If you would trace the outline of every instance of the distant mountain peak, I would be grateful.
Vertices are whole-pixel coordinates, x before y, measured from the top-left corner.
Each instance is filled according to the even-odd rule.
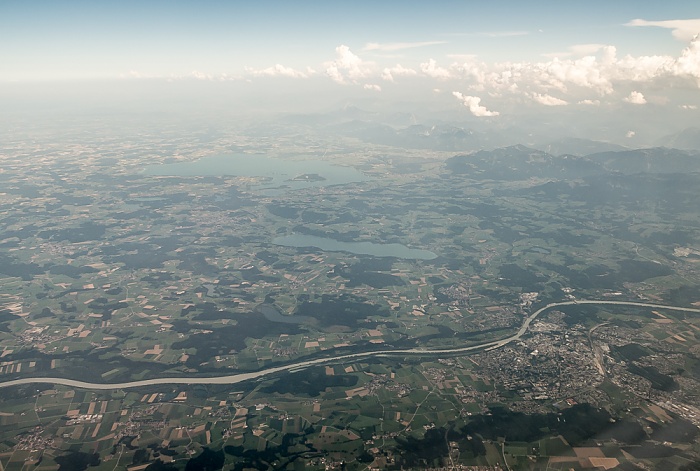
[[[621,151],[628,149],[620,145],[602,141],[572,137],[564,137],[553,141],[534,146],[553,155],[566,155],[583,156],[602,152]]]
[[[471,154],[461,154],[448,159],[445,164],[446,170],[456,175],[468,175],[472,178],[480,178],[498,180],[512,180],[530,176],[536,178],[566,179],[570,180],[593,175],[616,174],[624,174],[629,175],[642,173],[655,174],[700,172],[700,154],[685,151],[660,147],[643,149],[601,152],[585,156],[563,155],[557,156],[519,144],[488,151],[484,150]]]
[[[528,147],[522,144],[517,144],[512,146],[506,147],[506,149],[512,149],[516,150],[520,152],[539,153],[542,153],[542,151]]]
[[[662,146],[688,150],[700,150],[700,128],[696,127],[689,127],[677,133],[666,136],[656,142]]]

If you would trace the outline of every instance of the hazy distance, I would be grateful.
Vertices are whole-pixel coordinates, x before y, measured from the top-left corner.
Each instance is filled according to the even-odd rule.
[[[447,125],[490,136],[463,150],[521,143],[532,145],[564,138],[589,139],[633,148],[674,144],[694,148],[698,131],[687,131],[681,142],[673,137],[698,121],[700,101],[700,19],[688,1],[654,6],[630,2],[549,5],[538,2],[505,2],[490,7],[479,2],[446,1],[436,5],[358,2],[328,5],[311,2],[263,2],[254,6],[233,2],[209,2],[194,5],[181,2],[104,2],[96,5],[89,2],[43,3],[39,9],[21,2],[4,2],[0,7],[0,41],[9,46],[0,50],[0,118],[9,126],[21,116],[91,120],[96,115],[132,121],[142,116],[152,122],[157,117],[226,126],[229,119],[285,117],[286,122],[303,122],[310,115],[345,114],[345,120],[381,123],[398,130],[417,124],[430,128]],[[348,115],[349,106],[366,114]]]

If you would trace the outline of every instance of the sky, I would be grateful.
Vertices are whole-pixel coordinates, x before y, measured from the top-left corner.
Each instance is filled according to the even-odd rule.
[[[255,90],[278,94],[320,90],[339,96],[390,96],[397,100],[421,95],[456,105],[473,117],[493,120],[523,106],[546,108],[618,106],[634,113],[635,108],[651,107],[695,116],[700,103],[700,12],[696,1],[643,2],[635,1],[477,1],[255,1],[75,1],[1,0],[0,5],[0,90],[20,84],[78,83],[108,81],[124,84],[190,82],[251,85]]]

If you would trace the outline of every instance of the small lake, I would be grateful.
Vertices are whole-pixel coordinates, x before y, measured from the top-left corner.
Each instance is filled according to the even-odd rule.
[[[269,304],[262,304],[257,307],[257,311],[261,312],[266,319],[273,322],[291,324],[297,324],[308,323],[314,320],[312,317],[304,316],[294,316],[284,315],[278,310],[276,306]]]
[[[324,251],[339,252],[347,252],[360,255],[369,255],[377,257],[392,257],[404,259],[421,260],[432,260],[438,256],[434,253],[426,250],[418,249],[412,249],[401,244],[378,244],[370,242],[343,242],[332,239],[315,236],[299,234],[279,237],[272,239],[273,244],[289,247],[313,247],[318,248]]]
[[[290,189],[336,185],[370,180],[363,173],[352,167],[336,165],[328,161],[314,160],[293,160],[272,158],[258,154],[231,154],[208,156],[192,162],[182,162],[169,164],[151,165],[144,169],[143,174],[158,176],[222,176],[263,177],[267,180],[260,185],[265,187],[286,187]]]

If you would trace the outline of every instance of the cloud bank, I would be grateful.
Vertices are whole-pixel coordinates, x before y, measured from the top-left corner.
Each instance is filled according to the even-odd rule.
[[[356,87],[363,90],[388,92],[407,83],[412,87],[423,87],[427,90],[446,89],[461,89],[453,94],[476,117],[499,116],[498,112],[489,110],[481,104],[481,97],[488,97],[490,102],[500,104],[508,101],[512,104],[532,103],[547,107],[575,104],[593,107],[624,103],[642,105],[648,103],[644,93],[651,94],[655,105],[673,102],[658,92],[665,89],[670,96],[673,90],[698,90],[700,86],[700,36],[691,33],[700,32],[700,19],[652,21],[638,19],[628,22],[627,26],[642,27],[652,26],[670,29],[677,38],[687,40],[687,45],[676,55],[619,55],[616,46],[599,43],[587,43],[568,46],[565,52],[546,54],[541,61],[514,61],[488,62],[468,51],[456,51],[441,58],[410,59],[403,57],[402,63],[380,64],[362,57],[373,52],[393,52],[447,43],[443,41],[368,43],[357,54],[345,43],[336,47],[334,57],[320,65],[295,68],[277,63],[265,68],[244,67],[244,74],[223,74],[216,76],[197,70],[181,76],[160,77],[170,80],[253,80],[266,77],[277,77],[301,80],[326,78],[337,84]],[[675,109],[694,110],[700,103],[687,102],[673,103]],[[154,78],[134,71],[121,75],[127,79]]]

